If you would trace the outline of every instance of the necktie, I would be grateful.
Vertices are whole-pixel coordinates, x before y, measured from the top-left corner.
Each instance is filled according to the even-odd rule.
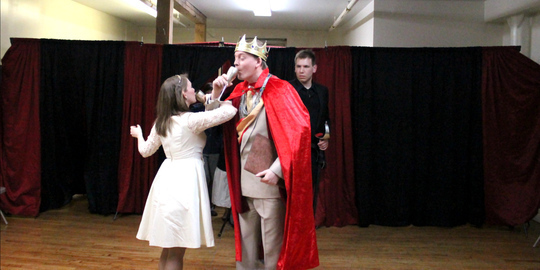
[[[246,94],[246,105],[248,114],[252,109],[253,103],[253,93],[254,93],[253,89],[249,89]]]

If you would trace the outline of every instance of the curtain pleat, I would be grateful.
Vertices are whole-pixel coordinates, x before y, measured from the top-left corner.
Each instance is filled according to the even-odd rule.
[[[540,65],[520,53],[518,48],[493,47],[483,49],[483,76],[482,80],[483,112],[485,191],[486,223],[515,226],[528,222],[537,215],[540,203]]]
[[[41,173],[40,113],[39,95],[40,85],[40,40],[12,38],[10,47],[2,59],[2,81],[0,95],[1,104],[0,109],[0,186],[6,187],[6,193],[0,195],[0,207],[3,211],[17,215],[36,217],[39,213],[41,186]]]
[[[484,221],[482,159],[482,143],[480,86],[481,74],[481,48],[366,48],[356,47],[352,49],[353,67],[352,115],[356,192],[356,199],[360,226],[372,224],[390,226],[416,225],[421,226],[457,226],[468,222],[479,225]]]
[[[513,47],[489,48],[388,48],[331,47],[314,49],[318,57],[318,69],[314,79],[328,87],[332,137],[327,155],[328,166],[322,174],[317,225],[342,226],[350,224],[400,226],[454,226],[466,223],[481,225],[484,221],[495,224],[518,225],[532,219],[540,206],[539,190],[540,100],[539,65],[523,56]],[[151,184],[160,162],[159,156],[143,160],[138,153],[135,139],[129,135],[129,125],[140,124],[147,136],[155,118],[155,101],[162,81],[175,74],[188,73],[196,89],[216,77],[219,67],[227,67],[234,62],[234,47],[171,45],[148,45],[132,42],[12,39],[12,45],[2,60],[0,139],[0,186],[6,186],[7,192],[0,197],[0,207],[5,211],[16,215],[37,216],[40,211],[61,207],[70,201],[73,194],[84,193],[88,195],[90,212],[99,214],[122,213],[141,213]],[[268,61],[272,73],[285,80],[294,79],[294,55],[298,48],[273,48]]]
[[[161,84],[162,50],[162,45],[150,44],[146,45],[136,42],[127,42],[125,48],[124,77],[124,96],[120,154],[118,173],[118,179],[119,195],[117,213],[142,213],[153,180],[159,167],[157,154],[147,158],[142,158],[137,149],[137,140],[130,136],[129,126],[140,124],[146,139],[149,134],[156,117],[155,108]]]
[[[269,68],[271,74],[275,75],[283,80],[289,81],[295,78],[295,64],[294,60],[296,53],[296,48],[292,47],[286,48],[270,48],[267,60],[267,64]]]
[[[41,211],[60,207],[70,202],[74,194],[87,193],[90,213],[108,214],[116,212],[118,196],[118,160],[119,156],[123,97],[123,80],[124,42],[106,41],[85,41],[41,40],[41,104],[40,108],[41,124],[45,128],[41,129],[42,147],[42,178]]]
[[[329,145],[326,155],[327,167],[321,171],[320,189],[316,217],[316,224],[327,226],[343,226],[357,223],[357,211],[355,203],[354,165],[353,158],[353,146],[350,99],[351,89],[352,60],[350,47],[330,47],[326,48],[314,49],[317,59],[317,70],[314,76],[314,81],[329,87],[329,107],[331,127]]]
[[[230,47],[200,46],[176,45],[163,45],[163,64],[161,78],[162,82],[171,76],[179,74],[187,73],[192,84],[195,89],[201,89],[202,86],[212,78],[216,76],[218,70],[228,60],[232,63],[234,63],[234,48]]]

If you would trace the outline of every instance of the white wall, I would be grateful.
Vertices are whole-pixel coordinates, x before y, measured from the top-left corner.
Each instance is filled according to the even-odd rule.
[[[510,16],[524,12],[529,13],[536,11],[539,11],[540,5],[540,0],[485,0],[485,15],[484,17],[486,21],[493,21],[503,19]]]
[[[540,0],[514,0],[510,1],[506,0],[485,0],[485,18],[486,22],[499,22],[507,25],[504,29],[502,46],[514,45],[512,41],[510,27],[507,22],[508,18],[518,15],[523,15],[525,19],[521,26],[517,30],[517,45],[522,45],[522,52],[536,62],[540,64]]]
[[[236,43],[241,36],[245,34],[248,36],[257,36],[261,38],[287,38],[287,47],[324,47],[328,37],[328,31],[312,31],[290,30],[262,29],[237,29],[215,28],[207,30],[207,41],[221,41],[223,36],[225,42]]]
[[[532,25],[531,46],[531,53],[530,58],[535,61],[535,62],[540,63],[540,14],[538,14],[532,18]]]
[[[9,39],[13,37],[30,38],[43,38],[81,40],[111,40],[142,41],[146,43],[155,43],[155,27],[139,27],[128,22],[70,0],[1,0],[0,57],[2,57],[11,45]],[[267,38],[286,38],[288,47],[323,47],[329,38],[327,31],[307,31],[260,29],[207,29],[207,41],[221,41],[222,36],[226,42],[236,43],[240,35],[257,36]],[[183,43],[194,42],[194,28],[188,28],[175,24],[173,28],[173,43]]]
[[[529,29],[525,29],[526,25],[521,25],[519,36],[529,36],[523,52],[533,60],[540,64],[540,0],[516,0],[454,1],[392,0],[373,1],[363,9],[356,6],[351,10],[341,25],[329,33],[329,45],[369,46],[384,47],[453,47],[476,46],[503,46],[512,45],[510,41],[510,29],[506,21],[508,17],[515,15],[522,14],[531,19]]]
[[[221,41],[222,36],[226,42],[234,43],[243,34],[250,36],[256,35],[265,38],[287,38],[287,46],[296,47],[316,47],[345,45],[350,46],[413,47],[495,46],[510,45],[509,29],[505,17],[521,12],[530,11],[532,7],[540,7],[540,0],[486,0],[485,3],[476,1],[454,1],[387,0],[383,1],[371,1],[366,7],[356,4],[341,25],[334,30],[311,31],[259,29],[239,29],[211,28],[207,29],[207,41]],[[139,27],[123,20],[85,6],[70,0],[1,0],[0,54],[1,58],[10,46],[10,37],[98,40],[116,40],[155,42],[155,27]],[[540,62],[540,14],[531,15],[530,56],[535,62]],[[173,43],[194,42],[194,29],[174,24]]]
[[[141,27],[70,0],[1,0],[0,57],[2,57],[11,45],[9,39],[13,37],[30,38],[43,38],[81,40],[111,40],[142,41],[146,43],[155,43],[155,27]],[[246,34],[250,36],[257,36],[267,38],[287,38],[287,46],[294,47],[323,47],[328,39],[328,31],[305,31],[261,29],[216,29],[207,29],[207,41],[221,41],[222,36],[226,42],[236,43],[239,36]],[[194,28],[187,28],[174,23],[173,30],[173,43],[183,43],[194,42]]]
[[[383,1],[373,1],[362,9],[355,7],[349,12],[348,17],[342,25],[330,32],[330,44],[335,45],[393,47],[454,47],[477,46],[501,46],[503,42],[503,35],[507,29],[504,23],[499,21],[486,23],[484,19],[484,3],[480,1],[456,1],[387,0]]]
[[[478,46],[502,46],[502,37],[505,27],[503,23],[484,23],[484,3],[477,1],[408,1],[386,0],[375,2],[375,29],[374,46],[381,47],[455,47]]]
[[[521,25],[517,30],[517,45],[522,47],[521,52],[536,62],[540,64],[540,12],[535,14],[527,14],[524,19]],[[511,33],[509,24],[505,23],[505,31],[503,35],[503,46],[516,45],[512,43]],[[506,22],[505,17],[502,21]]]
[[[328,39],[328,31],[311,31],[289,30],[263,29],[241,29],[219,28],[207,28],[206,42],[221,41],[223,37],[225,43],[236,43],[240,37],[245,34],[248,36],[257,36],[260,38],[283,38],[287,39],[287,47],[324,47],[325,43]],[[173,28],[173,44],[194,42],[195,33],[194,32],[194,28],[185,28],[180,25],[175,25]],[[151,43],[155,42],[155,28],[151,27],[144,27],[146,28],[141,28],[139,32],[144,36],[144,43]]]
[[[80,40],[137,40],[137,27],[125,21],[96,10],[87,7],[71,0],[1,0],[1,31],[0,35],[1,53],[1,58],[10,46],[10,38],[14,37],[35,38],[44,38]]]

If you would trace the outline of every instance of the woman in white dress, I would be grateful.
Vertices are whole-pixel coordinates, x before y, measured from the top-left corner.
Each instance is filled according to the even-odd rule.
[[[140,125],[130,127],[131,136],[138,139],[138,150],[143,157],[151,156],[162,145],[166,157],[158,171],[152,184],[146,203],[137,235],[137,239],[149,241],[150,246],[163,247],[159,263],[159,269],[182,269],[184,256],[186,248],[199,248],[203,245],[210,247],[214,246],[214,239],[211,220],[210,204],[205,176],[202,153],[206,140],[204,130],[223,123],[231,119],[236,113],[236,109],[228,102],[222,102],[220,107],[214,110],[195,113],[189,112],[189,106],[197,102],[199,98],[196,93],[186,75],[176,75],[169,78],[162,84],[159,94],[156,108],[157,112],[157,118],[146,141],[145,142]]]

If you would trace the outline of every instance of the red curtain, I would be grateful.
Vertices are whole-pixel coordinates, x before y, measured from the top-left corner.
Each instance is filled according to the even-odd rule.
[[[327,168],[322,170],[316,220],[316,225],[333,226],[343,226],[357,223],[357,210],[355,204],[354,166],[351,123],[351,110],[350,106],[352,65],[350,47],[327,47],[329,48],[313,49],[317,57],[317,71],[314,75],[314,81],[329,87],[329,106],[331,126],[329,146],[326,154]]]
[[[41,186],[41,169],[39,101],[40,77],[40,41],[31,39],[11,39],[12,45],[3,57],[2,62],[1,107],[0,141],[0,186],[6,186],[6,193],[0,196],[0,206],[3,210],[16,215],[35,216],[39,215]]]
[[[522,224],[532,219],[537,213],[540,203],[540,65],[520,53],[518,48],[495,48],[483,48],[483,67],[482,90],[484,159],[486,223],[493,224],[509,225],[513,226]]]
[[[540,66],[520,53],[517,48],[483,48],[482,95],[486,223],[494,224],[517,225],[528,221],[535,216],[540,206],[540,105]],[[41,39],[12,39],[12,45],[2,60],[2,84],[0,90],[0,186],[5,186],[7,192],[0,197],[0,206],[3,210],[16,215],[35,216],[39,215],[42,175],[41,165],[40,94]],[[314,48],[318,58],[318,69],[314,80],[329,87],[329,108],[331,112],[331,137],[327,157],[328,166],[322,173],[316,224],[328,226],[343,226],[359,222],[355,201],[354,165],[351,123],[351,94],[352,60],[350,47]],[[129,125],[140,124],[144,132],[148,134],[155,118],[154,108],[162,77],[163,45],[126,42],[125,55],[124,94],[121,147],[118,168],[119,202],[116,212],[129,213],[142,213],[146,197],[158,167],[158,154],[144,161],[137,151],[136,142],[129,134]]]
[[[152,44],[144,44],[136,42],[127,42],[125,48],[124,81],[124,94],[121,144],[118,173],[119,195],[117,213],[142,213],[150,187],[159,166],[158,161],[159,155],[155,154],[144,160],[138,152],[136,139],[130,136],[130,125],[140,124],[146,138],[149,134],[155,118],[155,105],[161,84],[162,54],[162,45]]]

